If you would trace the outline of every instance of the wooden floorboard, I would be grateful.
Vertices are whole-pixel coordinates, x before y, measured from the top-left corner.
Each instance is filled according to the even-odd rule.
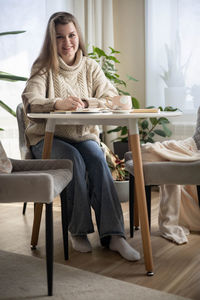
[[[158,192],[154,190],[152,205],[152,221],[151,236],[155,275],[151,277],[146,277],[145,272],[140,230],[136,231],[133,240],[129,236],[129,226],[128,203],[123,203],[122,206],[124,214],[126,234],[128,242],[136,249],[141,252],[142,259],[138,262],[128,262],[123,259],[116,253],[103,248],[100,245],[97,232],[88,236],[93,247],[93,252],[82,254],[75,251],[70,247],[69,252],[70,258],[68,262],[64,261],[61,223],[60,202],[57,198],[54,204],[54,261],[106,276],[147,287],[198,300],[200,299],[200,253],[199,249],[200,243],[200,235],[195,233],[190,234],[188,238],[188,244],[179,246],[159,236],[157,220],[158,212]],[[33,217],[33,205],[28,203],[26,215],[22,216],[22,204],[0,204],[0,249],[27,255],[41,257],[45,257],[44,230],[44,213],[43,217],[38,246],[37,250],[33,251],[29,248]]]

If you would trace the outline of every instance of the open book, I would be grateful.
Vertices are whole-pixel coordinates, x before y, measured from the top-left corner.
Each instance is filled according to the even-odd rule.
[[[134,113],[159,113],[160,111],[160,109],[156,108],[147,108],[143,109],[132,109],[131,112]]]

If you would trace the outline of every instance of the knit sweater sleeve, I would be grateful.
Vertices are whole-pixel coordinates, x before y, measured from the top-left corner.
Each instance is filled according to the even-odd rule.
[[[110,107],[111,103],[111,102],[110,98],[115,96],[119,94],[117,90],[107,78],[99,64],[94,60],[89,58],[87,58],[87,76],[89,93],[92,96],[85,99],[88,102],[88,106],[96,108],[97,107]]]
[[[61,99],[59,98],[54,97],[52,94],[50,99],[49,95],[49,91],[48,76],[50,75],[41,71],[40,73],[32,77],[28,80],[25,88],[22,94],[22,98],[24,105],[26,113],[35,112],[49,112],[54,110],[54,104],[56,100]],[[32,70],[31,75],[35,73],[36,69],[33,66]]]

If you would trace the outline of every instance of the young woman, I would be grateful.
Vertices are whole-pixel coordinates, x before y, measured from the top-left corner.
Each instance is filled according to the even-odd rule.
[[[111,174],[99,144],[99,132],[97,126],[79,126],[56,126],[52,150],[52,158],[66,158],[73,161],[74,169],[74,177],[68,189],[68,199],[69,227],[73,249],[82,252],[88,252],[92,250],[87,234],[94,232],[91,216],[91,206],[94,210],[101,244],[118,253],[126,259],[132,261],[140,259],[140,254],[129,245],[125,238],[123,216],[120,204],[114,186]],[[105,107],[108,99],[117,95],[117,91],[107,79],[99,65],[93,60],[87,57],[86,51],[79,26],[74,16],[65,12],[57,12],[50,17],[43,46],[39,56],[33,65],[32,72],[22,96],[26,113],[33,112],[49,112],[55,110],[73,110],[79,108],[92,108]],[[26,132],[34,158],[41,158],[44,140],[45,121],[30,120]]]

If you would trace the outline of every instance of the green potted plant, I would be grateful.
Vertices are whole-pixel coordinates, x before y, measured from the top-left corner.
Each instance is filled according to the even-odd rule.
[[[115,139],[113,144],[115,153],[112,152],[107,146],[103,147],[106,154],[106,159],[112,175],[117,192],[121,202],[128,201],[128,174],[124,167],[124,153],[128,151],[128,130],[126,126],[120,126],[108,131],[108,133],[115,132],[119,133],[119,137]],[[110,54],[106,54],[103,50],[97,47],[93,47],[93,51],[89,53],[89,57],[95,59],[101,66],[106,76],[115,86],[118,90],[119,94],[130,95],[129,93],[123,90],[127,85],[125,81],[120,79],[116,69],[115,65],[121,62],[114,56],[120,52],[116,50],[109,46]],[[139,121],[140,139],[141,143],[154,142],[154,136],[159,135],[163,137],[168,137],[172,134],[167,125],[170,121],[166,118],[160,117],[162,118],[157,118],[143,119]],[[132,97],[132,102],[133,108],[140,108],[139,101],[134,97]],[[139,81],[132,76],[128,76],[128,80],[135,82]],[[172,111],[177,110],[167,106],[164,110]],[[161,111],[164,108],[159,107]],[[107,148],[105,151],[105,147]]]
[[[116,50],[111,47],[109,47],[110,51],[110,53],[106,54],[102,49],[93,46],[93,50],[92,52],[88,54],[88,56],[96,60],[101,66],[106,76],[113,84],[117,89],[120,96],[121,95],[131,95],[126,91],[123,89],[127,87],[127,83],[124,80],[120,79],[120,77],[118,73],[116,68],[116,64],[118,64],[121,62],[114,56],[120,53],[121,52]],[[114,150],[118,155],[121,158],[120,152],[124,153],[124,149],[128,148],[127,147],[127,139],[123,141],[123,136],[121,140],[125,143],[117,142],[119,141],[114,142]],[[135,97],[131,96],[132,100],[132,104],[133,108],[139,108],[139,102]],[[121,130],[122,128],[122,132],[121,135],[124,135],[124,133],[127,129],[124,127],[117,127],[116,129],[108,131],[108,133],[111,132],[117,132]],[[131,76],[127,75],[127,80],[134,82],[137,82],[138,80]]]
[[[111,53],[107,54],[101,49],[93,46],[93,51],[87,55],[92,58],[95,59],[101,66],[106,76],[116,87],[119,93],[120,94],[131,95],[122,89],[128,87],[125,81],[120,79],[116,69],[115,65],[121,62],[114,56],[121,52],[109,47]],[[163,117],[158,118],[140,119],[139,124],[140,139],[141,143],[154,142],[154,138],[157,134],[162,137],[171,137],[171,130],[166,126],[170,123],[168,119]],[[117,132],[120,136],[113,140],[114,144],[113,145],[115,154],[118,154],[119,158],[123,158],[124,154],[128,149],[128,128],[125,126],[119,126],[115,128],[108,131],[107,133]],[[133,108],[140,108],[139,101],[134,97],[132,97],[132,102]],[[158,108],[162,111],[174,111],[177,109],[170,106],[164,108],[160,107]],[[131,76],[128,76],[128,80],[132,80],[133,82],[137,82],[138,80]]]
[[[144,144],[148,142],[153,143],[156,141],[154,139],[156,135],[163,137],[170,137],[172,133],[170,129],[166,126],[171,122],[166,118],[164,117],[160,117],[158,118],[140,119],[138,124],[139,126],[140,140],[141,144]],[[108,133],[114,132],[118,132],[119,133],[119,137],[118,137],[114,140],[122,142],[128,142],[128,128],[125,126],[119,126],[114,129],[108,131]],[[178,108],[168,107],[170,106],[164,108],[160,107],[159,106],[160,111],[176,111],[177,109]],[[146,107],[149,108],[153,108],[152,106],[150,107]]]
[[[130,94],[122,89],[127,87],[127,83],[124,80],[120,79],[118,72],[117,74],[116,64],[119,64],[120,62],[115,56],[115,55],[120,53],[121,52],[116,50],[111,47],[109,47],[110,51],[110,53],[106,54],[103,50],[97,47],[93,46],[93,51],[89,53],[88,52],[88,56],[95,60],[100,64],[105,75],[113,84],[117,89],[119,94],[122,95],[130,95]],[[139,102],[135,97],[131,96],[132,100],[132,104],[134,108],[139,108]],[[127,75],[127,79],[134,82],[137,82],[138,80],[131,76]]]
[[[125,169],[125,161],[124,159],[120,159],[117,154],[113,153],[102,141],[101,143],[101,147],[103,148],[107,163],[112,175],[114,182],[115,188],[117,192],[120,202],[127,202],[129,198],[129,174]]]
[[[0,71],[0,80],[7,81],[25,81],[28,79],[25,77],[19,76],[11,74],[6,72]],[[16,117],[16,113],[2,100],[0,100],[0,107],[1,107],[9,113],[15,117]],[[8,32],[2,32],[1,31],[0,36],[9,35],[24,33],[26,31],[10,31]],[[1,128],[0,127],[0,131],[2,131],[5,129]]]

